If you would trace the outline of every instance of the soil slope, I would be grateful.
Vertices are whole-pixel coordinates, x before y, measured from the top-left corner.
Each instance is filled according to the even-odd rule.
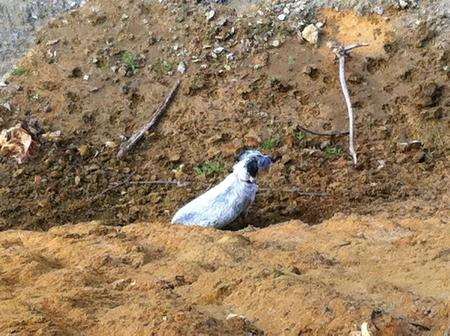
[[[383,214],[373,217],[339,216],[313,227],[294,221],[252,231],[236,233],[152,223],[133,224],[122,228],[105,226],[95,222],[51,228],[48,232],[6,231],[0,237],[0,300],[0,329],[2,335],[258,335],[343,335],[358,331],[362,322],[368,322],[373,335],[443,335],[449,326],[449,257],[450,235],[444,213],[427,219],[396,219]]]

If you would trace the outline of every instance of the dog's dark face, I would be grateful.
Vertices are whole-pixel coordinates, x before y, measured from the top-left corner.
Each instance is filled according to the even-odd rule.
[[[238,155],[238,162],[244,162],[244,166],[248,173],[251,177],[255,178],[259,172],[266,171],[271,166],[274,161],[270,156],[264,155],[260,152],[256,150],[246,150]]]

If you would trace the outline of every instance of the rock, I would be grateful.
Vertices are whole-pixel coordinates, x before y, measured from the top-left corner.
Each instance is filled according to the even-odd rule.
[[[278,40],[274,40],[271,44],[274,48],[275,46],[275,48],[280,46],[280,41]]]
[[[106,141],[105,144],[106,147],[109,148],[116,148],[117,146],[117,144],[115,142],[111,141]]]
[[[281,14],[277,16],[277,19],[280,21],[284,21],[286,18],[286,14]]]
[[[308,42],[312,44],[317,44],[318,42],[319,35],[319,31],[317,27],[313,24],[310,24],[304,28],[302,32],[302,38]]]
[[[180,62],[178,65],[177,70],[179,73],[184,74],[186,71],[186,64],[184,62]]]
[[[399,0],[399,1],[398,5],[399,3],[400,8],[405,9],[407,8],[409,4],[408,3],[407,1],[403,0]]]
[[[216,47],[218,48],[214,48],[213,51],[216,55],[217,53],[217,55],[222,53],[225,49],[222,47]]]
[[[90,151],[90,149],[88,145],[82,145],[77,148],[79,153],[81,157],[85,157],[89,155]]]
[[[422,163],[426,161],[427,157],[426,153],[424,151],[420,151],[416,153],[415,153],[413,157],[413,162],[416,163]]]
[[[61,140],[61,137],[62,133],[59,129],[58,131],[50,132],[42,134],[42,138],[48,141],[53,142],[57,142]]]
[[[211,10],[207,12],[206,11],[205,16],[208,22],[212,20],[213,19],[215,15],[215,11],[213,10]]]
[[[408,151],[413,150],[421,149],[423,145],[421,141],[417,140],[411,140],[413,141],[409,141],[400,143],[399,144],[400,149],[404,152]]]

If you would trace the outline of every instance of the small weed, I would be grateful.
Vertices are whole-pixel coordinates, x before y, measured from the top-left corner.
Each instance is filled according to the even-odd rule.
[[[209,176],[221,173],[224,171],[224,166],[222,163],[214,162],[206,162],[194,168],[195,173],[200,176]]]
[[[297,141],[302,141],[306,139],[306,133],[305,133],[301,131],[295,131],[294,134],[295,139],[299,140]]]
[[[280,139],[277,137],[273,137],[275,138],[271,138],[264,141],[261,146],[263,150],[270,150],[275,148],[279,146],[280,142]]]
[[[288,67],[291,72],[294,68],[296,61],[296,60],[293,56],[289,56],[288,59]]]
[[[166,74],[174,69],[174,67],[173,63],[165,60],[159,59],[152,65],[152,69],[156,72],[157,75],[161,76]]]
[[[325,148],[324,152],[326,157],[329,158],[334,158],[339,156],[342,155],[342,149],[338,147],[335,147],[329,146]]]
[[[121,58],[123,63],[130,69],[134,72],[139,68],[138,60],[136,55],[130,52],[126,51],[122,54],[122,56]]]
[[[16,67],[16,68],[12,70],[11,75],[13,76],[17,76],[15,77],[26,75],[28,72],[28,70],[23,67]]]

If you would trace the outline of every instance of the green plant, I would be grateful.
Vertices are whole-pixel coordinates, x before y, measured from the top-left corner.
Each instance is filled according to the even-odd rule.
[[[302,141],[306,139],[306,133],[305,133],[301,131],[295,131],[294,134],[295,139],[299,140],[297,141]]]
[[[325,148],[324,152],[326,157],[329,158],[333,158],[342,155],[342,149],[338,147],[335,147],[329,146]]]
[[[275,148],[279,146],[280,142],[280,141],[279,137],[274,137],[266,140],[261,144],[261,148],[265,150],[270,150]]]
[[[222,163],[214,162],[208,162],[208,161],[194,168],[195,173],[200,176],[210,176],[216,174],[222,173],[224,170],[224,166]]]
[[[161,76],[166,74],[174,69],[174,67],[173,63],[165,60],[160,59],[156,59],[158,60],[152,65],[152,69],[156,72],[157,75]]]
[[[20,76],[24,75],[28,73],[28,70],[23,67],[16,67],[16,68],[12,70],[11,75],[14,76]]]
[[[125,51],[122,55],[122,57],[121,58],[123,63],[130,69],[134,72],[139,68],[138,60],[136,55],[128,51]]]

